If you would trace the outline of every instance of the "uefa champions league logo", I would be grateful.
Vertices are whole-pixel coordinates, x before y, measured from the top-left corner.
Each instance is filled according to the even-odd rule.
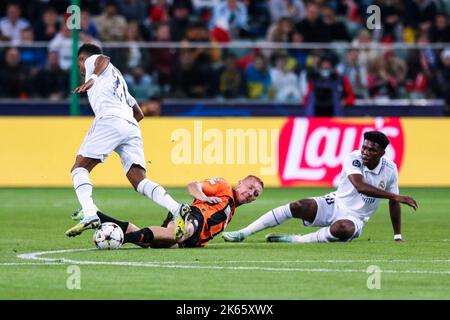
[[[69,30],[75,30],[73,29],[80,30],[81,28],[81,24],[80,13],[81,11],[79,6],[75,5],[72,5],[67,8],[66,12],[68,16],[66,21],[66,25]]]

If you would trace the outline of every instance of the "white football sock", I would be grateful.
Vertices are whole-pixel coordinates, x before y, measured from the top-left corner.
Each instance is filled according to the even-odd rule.
[[[89,173],[87,169],[81,167],[77,167],[71,172],[71,176],[73,181],[74,187],[76,193],[84,214],[84,219],[96,216],[97,208],[94,203],[92,197],[93,187],[89,177]]]
[[[330,231],[330,227],[324,227],[315,232],[300,236],[299,235],[295,235],[291,236],[292,242],[299,243],[315,243],[334,242],[339,240],[339,239],[333,236]]]
[[[180,205],[180,204],[173,199],[166,191],[162,186],[154,182],[153,182],[146,178],[139,183],[137,187],[137,192],[141,193],[141,194],[146,196],[161,206],[164,207],[172,213],[176,213]]]
[[[262,230],[272,227],[276,226],[293,217],[290,208],[290,204],[287,204],[276,208],[266,213],[246,227],[240,230],[246,238],[250,235]]]

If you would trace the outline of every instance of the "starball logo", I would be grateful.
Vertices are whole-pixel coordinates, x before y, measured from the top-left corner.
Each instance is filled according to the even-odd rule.
[[[352,151],[361,148],[364,131],[379,130],[386,134],[391,142],[386,151],[386,155],[396,163],[400,172],[403,157],[404,147],[404,136],[402,126],[399,118],[377,118],[369,120],[348,120],[328,118],[290,118],[281,130],[279,142],[279,178],[283,186],[291,186],[303,184],[322,186],[336,186],[340,175],[344,158]]]

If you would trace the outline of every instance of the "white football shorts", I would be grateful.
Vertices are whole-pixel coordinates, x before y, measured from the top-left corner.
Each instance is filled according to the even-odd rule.
[[[364,226],[364,222],[357,217],[348,213],[345,209],[339,208],[335,201],[335,192],[318,197],[312,197],[316,202],[318,207],[316,216],[315,220],[311,223],[307,221],[303,221],[304,226],[309,227],[322,227],[331,226],[335,222],[341,220],[348,220],[352,221],[355,227],[354,234],[346,241],[350,241],[360,236],[363,230]]]
[[[120,156],[123,168],[126,174],[132,165],[137,164],[146,170],[142,137],[140,128],[134,124],[121,118],[113,116],[105,116],[95,120],[79,149],[77,154],[85,157],[98,159],[104,162],[109,155],[114,151]]]

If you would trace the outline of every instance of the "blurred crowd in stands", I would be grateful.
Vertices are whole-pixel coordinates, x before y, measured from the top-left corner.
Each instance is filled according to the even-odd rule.
[[[450,0],[201,0],[81,0],[81,24],[80,41],[96,43],[101,46],[107,42],[124,42],[122,48],[104,46],[104,51],[123,73],[131,91],[139,101],[148,101],[151,97],[273,100],[306,103],[313,91],[316,98],[333,99],[326,96],[327,88],[339,93],[342,105],[351,105],[357,99],[443,98],[450,104]],[[0,2],[0,39],[8,44],[0,48],[0,96],[25,99],[39,97],[57,100],[66,98],[69,93],[69,75],[72,62],[72,35],[65,22],[70,1],[58,0],[27,0],[5,1]],[[349,50],[305,49],[301,48],[275,49],[253,48],[214,48],[213,44],[247,40],[294,44],[311,43],[341,43],[352,44]],[[184,43],[209,42],[212,48],[148,48],[139,46],[139,42],[179,42]],[[381,8],[381,28],[373,30],[366,29],[367,7],[374,4]],[[372,44],[390,44],[395,43],[421,44],[420,48],[410,50],[382,48]],[[48,41],[48,45],[40,48],[26,46],[37,41]],[[449,43],[439,48],[428,45],[436,43]],[[367,45],[363,50],[357,45]]]

